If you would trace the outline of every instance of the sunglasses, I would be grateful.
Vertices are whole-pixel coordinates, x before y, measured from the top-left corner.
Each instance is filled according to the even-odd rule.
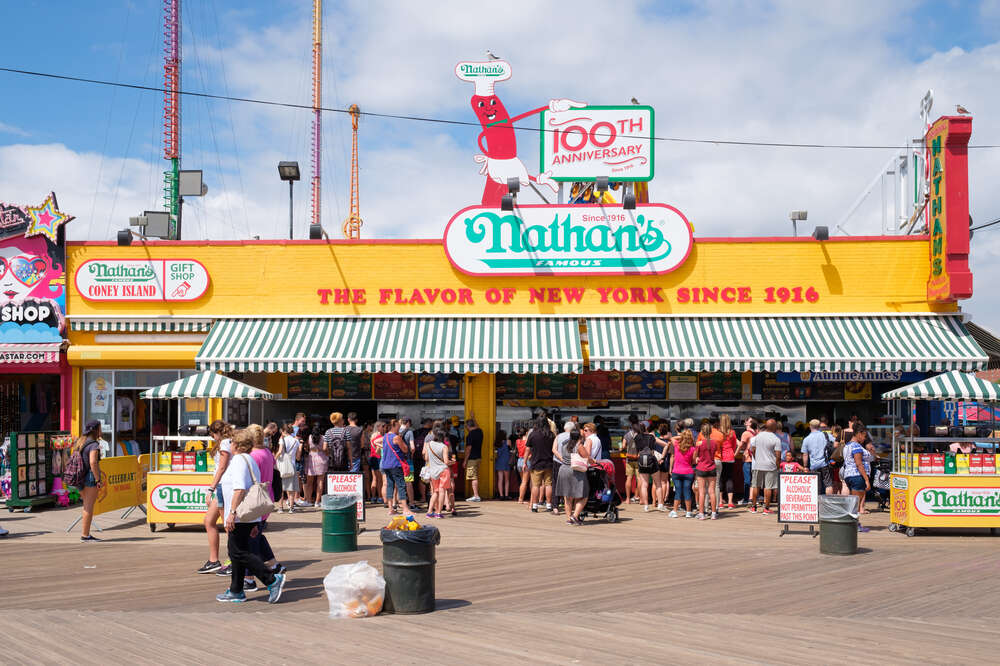
[[[45,260],[39,257],[29,258],[23,255],[19,255],[8,259],[4,257],[0,257],[0,280],[4,277],[9,270],[17,280],[26,286],[33,286],[40,282],[44,276],[47,268]]]

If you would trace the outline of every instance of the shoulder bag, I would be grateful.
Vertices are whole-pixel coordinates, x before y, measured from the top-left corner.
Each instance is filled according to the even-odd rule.
[[[247,491],[243,500],[236,508],[236,522],[246,523],[255,521],[274,510],[274,503],[266,486],[254,475],[253,466],[247,453],[239,455],[247,465],[253,483]]]
[[[586,472],[588,468],[588,460],[577,453],[581,445],[579,445],[571,452],[570,461],[570,466],[573,471],[578,472]]]
[[[276,461],[276,467],[280,474],[281,478],[292,478],[295,474],[295,465],[285,447],[285,442],[283,437],[281,443],[281,452]]]

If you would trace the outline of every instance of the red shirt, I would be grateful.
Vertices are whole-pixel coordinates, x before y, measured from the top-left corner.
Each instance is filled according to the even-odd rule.
[[[739,444],[734,431],[730,431],[728,437],[722,440],[721,445],[721,458],[723,462],[735,462],[735,453]]]
[[[705,472],[714,471],[716,467],[714,458],[717,445],[712,439],[707,440],[701,439],[695,447],[698,460],[696,469]]]

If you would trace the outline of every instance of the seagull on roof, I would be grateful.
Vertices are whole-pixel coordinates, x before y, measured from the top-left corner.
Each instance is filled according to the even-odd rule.
[[[638,100],[634,97],[631,98],[631,103],[634,105],[638,105],[640,104]]]
[[[493,53],[492,52],[492,51],[487,49],[486,51],[486,55],[492,60],[500,60],[500,58]]]
[[[956,107],[956,111],[958,114],[965,115],[971,115],[971,113],[963,106],[961,104],[957,104]]]

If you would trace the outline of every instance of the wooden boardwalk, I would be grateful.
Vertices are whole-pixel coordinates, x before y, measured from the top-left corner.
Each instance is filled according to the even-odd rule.
[[[595,522],[574,529],[552,515],[533,514],[513,502],[459,505],[465,515],[436,522],[443,531],[437,566],[438,612],[420,616],[384,616],[363,620],[329,620],[321,581],[332,565],[365,559],[379,567],[381,552],[376,531],[385,514],[371,509],[359,553],[331,555],[320,552],[319,511],[272,516],[270,542],[290,572],[282,603],[270,606],[257,591],[245,605],[221,605],[213,597],[227,586],[221,577],[191,574],[206,558],[205,535],[192,526],[151,534],[143,521],[120,522],[117,512],[99,517],[106,543],[84,544],[62,531],[80,510],[51,510],[29,514],[0,514],[0,523],[13,534],[0,542],[0,633],[4,638],[0,663],[303,663],[413,664],[574,663],[589,664],[680,663],[841,664],[855,660],[877,663],[990,663],[1000,643],[1000,541],[978,532],[907,537],[886,531],[887,513],[867,516],[873,532],[860,536],[861,553],[850,558],[819,555],[818,540],[798,533],[779,538],[775,518],[734,510],[715,521],[675,520],[627,506],[618,525]]]

